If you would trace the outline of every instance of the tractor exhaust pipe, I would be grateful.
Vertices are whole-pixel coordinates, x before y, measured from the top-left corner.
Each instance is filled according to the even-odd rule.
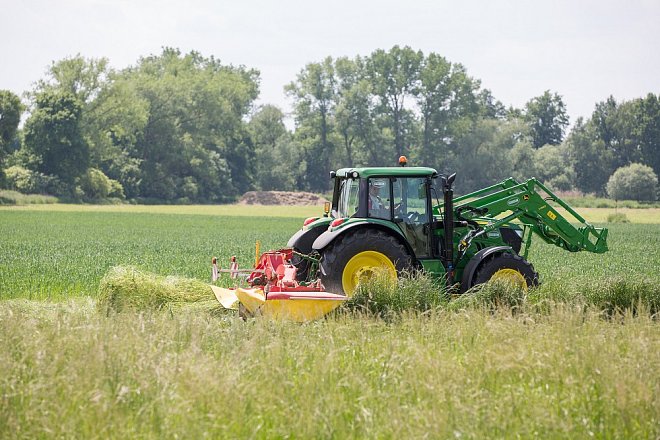
[[[447,274],[446,282],[447,292],[454,283],[453,242],[454,220],[453,197],[453,183],[456,176],[456,172],[448,176],[442,176],[441,180],[444,202],[444,210],[443,214],[444,220],[444,245],[441,258]]]

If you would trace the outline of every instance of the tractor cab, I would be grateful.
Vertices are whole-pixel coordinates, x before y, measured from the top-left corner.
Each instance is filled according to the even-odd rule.
[[[431,186],[438,173],[433,168],[419,167],[404,168],[400,167],[385,167],[381,168],[349,168],[341,169],[330,175],[334,178],[334,190],[330,216],[335,219],[332,224],[336,226],[368,222],[378,227],[395,228],[403,235],[417,258],[428,258],[433,256],[429,226],[433,220],[432,209]]]

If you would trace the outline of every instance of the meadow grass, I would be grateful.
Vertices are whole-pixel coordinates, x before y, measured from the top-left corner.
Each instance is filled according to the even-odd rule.
[[[158,294],[166,276],[181,278],[194,291],[209,280],[211,255],[221,257],[221,264],[234,254],[245,267],[254,260],[254,240],[262,240],[262,250],[279,247],[300,227],[302,219],[254,214],[238,206],[231,215],[187,211],[183,213],[123,211],[124,207],[60,207],[54,209],[0,208],[0,369],[0,438],[571,438],[659,438],[660,432],[660,335],[657,314],[660,303],[660,224],[610,224],[608,254],[570,253],[534,239],[529,258],[541,274],[542,286],[526,293],[503,291],[492,285],[447,303],[437,282],[425,277],[405,277],[395,284],[380,280],[361,287],[353,302],[326,319],[308,324],[276,323],[258,319],[242,321],[232,313],[217,314],[205,307],[169,307],[170,298],[154,307],[121,307],[122,313],[99,313],[97,297],[105,301],[101,280],[113,266],[130,265],[154,283],[147,290]]]
[[[602,319],[600,313],[562,306],[545,315],[476,310],[405,315],[390,323],[355,311],[305,325],[212,316],[202,313],[125,313],[108,317],[97,313],[92,300],[78,299],[57,303],[11,300],[0,303],[0,370],[7,373],[0,376],[0,438],[564,438],[656,438],[660,433],[660,340],[657,323],[647,315],[621,315],[616,324]]]

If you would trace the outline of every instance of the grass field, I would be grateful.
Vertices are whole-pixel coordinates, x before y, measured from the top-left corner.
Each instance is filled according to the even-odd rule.
[[[112,265],[133,265],[153,273],[209,279],[211,255],[226,259],[233,254],[246,266],[254,259],[254,240],[260,240],[264,249],[284,245],[306,216],[317,214],[320,208],[268,208],[249,206],[200,207],[35,205],[0,209],[0,372],[0,438],[516,438],[660,438],[660,326],[644,309],[604,318],[600,310],[563,300],[584,291],[616,290],[619,285],[655,289],[660,285],[660,217],[658,208],[626,212],[631,224],[610,224],[610,252],[602,255],[571,253],[535,241],[530,256],[544,283],[530,294],[560,300],[539,313],[532,308],[491,310],[470,308],[460,311],[409,312],[387,321],[356,312],[344,312],[319,322],[301,325],[253,320],[244,323],[230,314],[215,316],[193,310],[129,313],[106,317],[97,312],[94,304],[100,279]],[[579,211],[590,221],[603,221],[613,209],[586,208]]]

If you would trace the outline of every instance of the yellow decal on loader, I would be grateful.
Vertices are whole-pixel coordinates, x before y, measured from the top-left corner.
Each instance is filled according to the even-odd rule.
[[[549,211],[548,210],[547,215],[551,220],[555,220],[557,217],[558,216],[551,211]]]

